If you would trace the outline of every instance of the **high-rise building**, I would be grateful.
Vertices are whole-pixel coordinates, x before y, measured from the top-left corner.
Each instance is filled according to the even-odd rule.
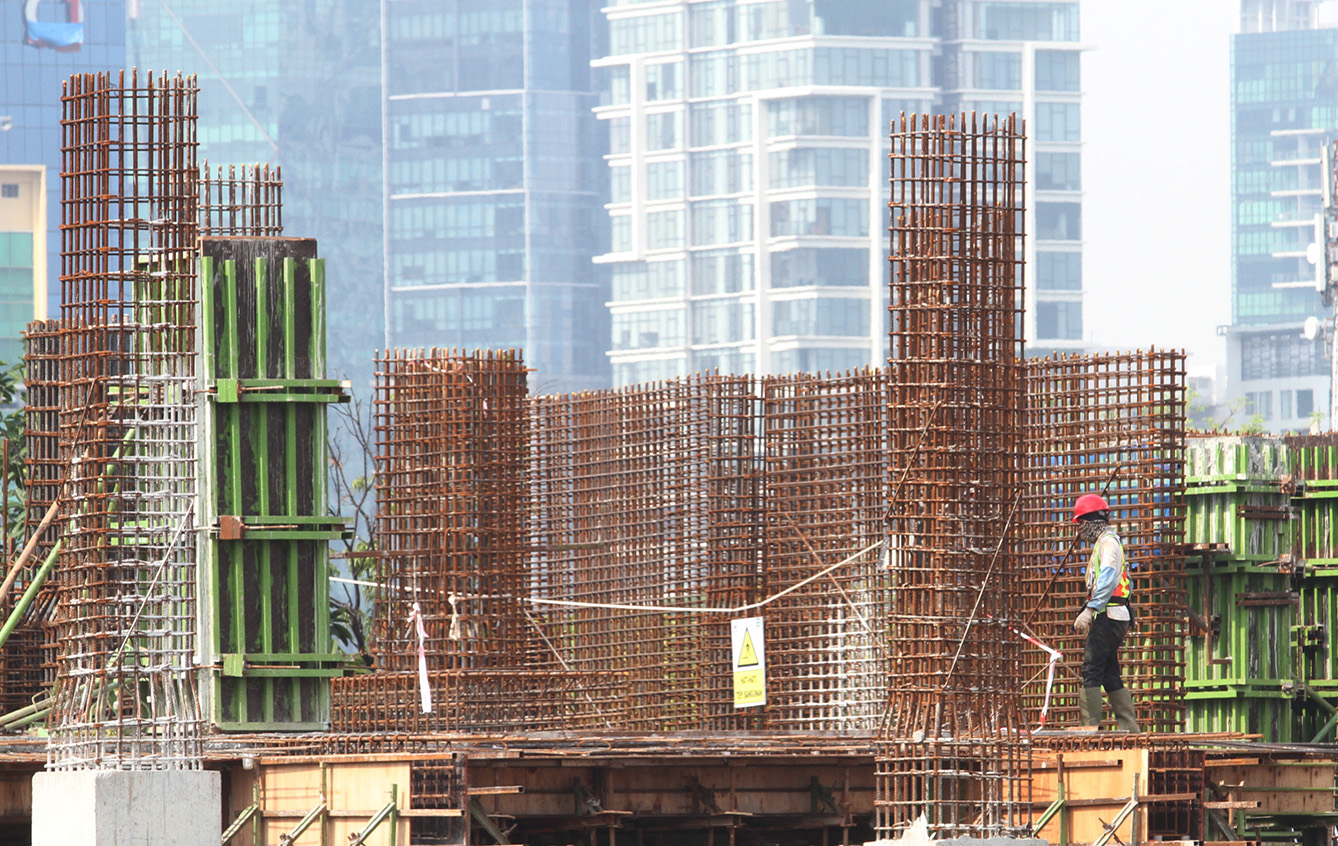
[[[385,39],[387,333],[394,346],[523,347],[536,390],[569,391],[608,385],[606,282],[591,258],[604,251],[602,138],[592,112],[595,103],[589,62],[602,50],[602,19],[593,0],[383,0]]]
[[[380,181],[381,168],[380,11],[377,4],[358,0],[286,0],[280,4],[258,0],[173,0],[169,3],[137,2],[129,6],[125,38],[129,64],[196,75],[199,84],[198,159],[217,165],[267,162],[283,168],[283,227],[286,235],[317,238],[327,269],[328,373],[353,379],[355,396],[369,397],[374,351],[384,345]]]
[[[1029,173],[1029,264],[1036,268],[1028,294],[1028,335],[1036,352],[1080,348],[1082,336],[1080,98],[1077,2],[1020,3],[979,0],[725,0],[636,3],[625,0],[605,8],[610,30],[610,55],[596,62],[603,79],[599,116],[609,127],[611,246],[598,260],[611,269],[612,360],[614,384],[629,384],[710,368],[739,372],[815,371],[882,363],[886,343],[887,157],[890,122],[901,114],[952,111],[1016,113],[1030,124],[1032,168]]]
[[[45,167],[41,165],[0,165],[0,364],[10,365],[19,361],[23,354],[22,334],[29,320],[45,319],[47,311],[47,231]]]
[[[1309,428],[1313,412],[1327,416],[1330,385],[1322,335],[1304,331],[1306,318],[1326,316],[1310,248],[1317,240],[1317,218],[1324,201],[1323,150],[1332,142],[1338,123],[1338,31],[1320,15],[1322,4],[1308,0],[1242,0],[1240,33],[1233,36],[1231,54],[1232,174],[1232,325],[1227,328],[1227,405],[1236,407],[1235,424],[1256,416],[1269,432]]]
[[[48,297],[39,313],[57,313],[59,299],[61,188],[61,98],[63,84],[72,74],[120,69],[125,63],[125,0],[107,0],[98,3],[58,2],[9,4],[0,20],[0,165],[43,165],[46,196],[42,204],[45,256],[41,262],[43,296]]]

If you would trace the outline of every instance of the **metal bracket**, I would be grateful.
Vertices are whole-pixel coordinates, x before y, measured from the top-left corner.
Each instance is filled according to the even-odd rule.
[[[279,846],[287,846],[292,843],[318,819],[326,812],[328,806],[326,801],[323,797],[321,803],[307,813],[299,823],[290,831],[279,835]]]
[[[372,817],[364,828],[349,837],[349,846],[363,846],[368,836],[386,819],[391,819],[392,829],[390,841],[393,845],[395,841],[395,833],[393,829],[397,821],[395,818],[397,809],[397,791],[398,785],[391,785],[391,800]]]
[[[238,816],[223,832],[221,838],[221,846],[226,846],[241,830],[257,811],[259,806],[256,804],[252,804],[240,812]]]

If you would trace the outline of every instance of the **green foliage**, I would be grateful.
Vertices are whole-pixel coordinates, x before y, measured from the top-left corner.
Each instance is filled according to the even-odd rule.
[[[331,513],[353,521],[353,537],[343,542],[343,548],[331,556],[329,576],[368,584],[351,584],[346,581],[332,581],[330,591],[330,622],[332,634],[343,649],[359,654],[365,664],[373,664],[371,635],[376,591],[370,584],[376,581],[378,569],[371,531],[375,513],[375,476],[371,437],[361,404],[355,399],[351,404],[334,406],[335,425],[331,427],[328,447],[330,458]]]
[[[4,505],[8,515],[8,535],[11,540],[22,536],[24,507],[23,484],[25,477],[24,459],[26,455],[24,415],[21,399],[24,377],[23,362],[10,365],[0,362],[0,437],[9,447],[9,461],[5,471]],[[8,546],[3,546],[4,551],[8,552]]]

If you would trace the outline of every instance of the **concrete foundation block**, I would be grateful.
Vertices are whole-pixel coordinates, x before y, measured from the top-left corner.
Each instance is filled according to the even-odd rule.
[[[205,771],[86,771],[41,772],[33,777],[32,841],[35,846],[113,846],[120,843],[124,846],[217,846],[222,829],[220,773]]]

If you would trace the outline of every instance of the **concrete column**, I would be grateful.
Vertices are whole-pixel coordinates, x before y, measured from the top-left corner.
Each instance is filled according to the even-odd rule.
[[[121,843],[148,846],[217,846],[222,829],[221,810],[221,776],[218,772],[165,770],[147,771],[82,771],[39,772],[33,779],[32,843],[36,846],[114,846]]]

